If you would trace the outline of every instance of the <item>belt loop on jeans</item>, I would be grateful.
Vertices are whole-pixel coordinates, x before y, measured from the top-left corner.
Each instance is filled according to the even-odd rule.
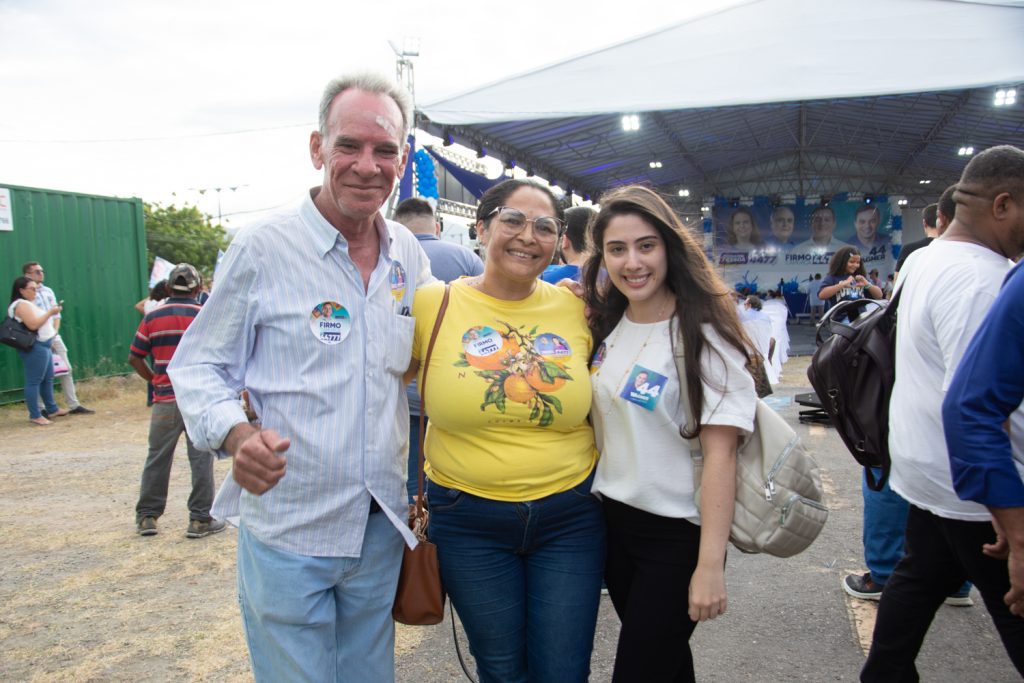
[[[371,497],[371,501],[370,503],[368,515],[381,512],[382,509],[380,505],[377,500]]]

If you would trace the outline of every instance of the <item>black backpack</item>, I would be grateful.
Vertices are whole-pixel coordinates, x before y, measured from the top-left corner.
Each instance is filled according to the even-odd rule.
[[[888,444],[889,424],[888,411],[895,375],[896,313],[902,287],[890,302],[862,299],[841,302],[829,310],[818,325],[816,337],[817,347],[808,369],[808,378],[832,424],[855,459],[864,467],[869,488],[876,491],[881,490],[888,478],[891,464]],[[882,474],[877,479],[870,468],[881,468]]]

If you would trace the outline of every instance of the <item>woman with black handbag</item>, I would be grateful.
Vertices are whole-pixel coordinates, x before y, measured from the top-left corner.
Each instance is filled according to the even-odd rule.
[[[24,394],[31,422],[37,425],[51,425],[51,421],[42,415],[39,406],[40,395],[50,416],[63,416],[69,412],[65,409],[59,409],[55,402],[53,392],[53,370],[52,353],[50,347],[56,334],[51,319],[62,310],[60,305],[55,306],[46,311],[42,311],[35,306],[36,291],[39,286],[36,282],[23,276],[15,279],[12,287],[11,300],[7,315],[38,334],[36,341],[28,351],[17,349],[23,363],[25,379]]]
[[[729,289],[715,273],[700,247],[668,204],[651,189],[629,185],[606,194],[591,229],[594,251],[584,271],[585,298],[591,312],[589,321],[597,350],[591,362],[594,430],[600,456],[593,488],[603,499],[607,531],[606,583],[612,603],[622,623],[612,681],[625,683],[694,681],[694,665],[688,641],[698,622],[718,617],[726,611],[725,555],[735,504],[737,436],[753,428],[756,401],[753,381],[746,367],[754,351],[741,325]],[[691,444],[697,438],[704,456],[699,503]],[[599,282],[599,266],[606,268],[609,285]],[[684,378],[677,369],[676,356],[682,357]]]

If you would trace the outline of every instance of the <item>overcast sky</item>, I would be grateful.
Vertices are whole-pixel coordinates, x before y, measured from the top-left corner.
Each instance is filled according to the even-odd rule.
[[[141,198],[148,201],[192,203],[216,217],[218,186],[226,225],[237,228],[251,218],[251,212],[285,203],[321,179],[308,162],[308,139],[322,86],[338,73],[368,67],[393,76],[396,62],[388,40],[401,46],[404,36],[419,37],[421,57],[414,59],[418,103],[424,103],[639,35],[740,0],[622,0],[489,2],[485,0],[388,1],[246,0],[0,0],[0,183]]]

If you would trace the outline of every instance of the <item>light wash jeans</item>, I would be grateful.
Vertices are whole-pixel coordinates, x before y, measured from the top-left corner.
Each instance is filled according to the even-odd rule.
[[[369,514],[361,554],[359,558],[303,556],[275,549],[259,541],[242,523],[239,532],[237,561],[239,600],[255,680],[259,683],[307,682],[312,683],[394,683],[394,623],[391,614],[402,556],[403,539],[382,512]]]

